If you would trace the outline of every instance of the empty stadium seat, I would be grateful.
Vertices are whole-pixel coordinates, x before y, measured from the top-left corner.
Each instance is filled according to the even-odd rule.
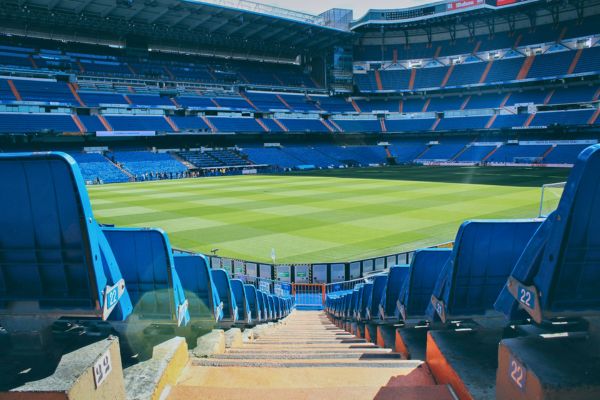
[[[382,296],[379,307],[379,318],[383,320],[390,320],[397,319],[396,310],[396,306],[401,287],[409,274],[409,265],[398,265],[396,266],[392,266],[389,270],[386,288]]]
[[[185,296],[188,300],[190,317],[192,323],[196,323],[197,321],[210,320],[214,322],[220,321],[223,317],[223,305],[213,282],[208,262],[205,256],[197,254],[190,254],[180,253],[174,255],[175,268],[185,292]]]
[[[401,319],[406,323],[410,319],[424,319],[426,309],[430,303],[434,287],[438,277],[443,267],[449,259],[452,253],[452,249],[420,249],[415,252],[411,261],[408,275],[404,280],[398,296],[396,307],[396,312]]]
[[[133,314],[141,321],[168,323],[178,326],[186,326],[190,320],[187,300],[176,270],[171,247],[166,234],[159,229],[137,228],[121,228],[103,227],[102,230],[105,234],[128,287],[128,291],[134,306]]]
[[[62,316],[95,318],[99,320],[124,321],[132,312],[131,293],[124,269],[94,218],[81,174],[73,159],[63,153],[24,153],[20,154],[0,154],[0,179],[2,210],[0,281],[0,320],[10,333],[11,326],[8,319],[22,315],[42,320],[46,314],[52,320]],[[28,307],[20,307],[21,302]]]
[[[598,272],[598,196],[600,185],[597,172],[600,167],[600,145],[594,145],[584,150],[579,156],[569,178],[557,209],[544,222],[537,231],[513,269],[504,288],[495,303],[495,308],[511,320],[521,324],[525,316],[538,324],[542,331],[532,330],[536,334],[502,340],[498,350],[498,365],[496,377],[496,394],[498,398],[571,398],[576,393],[579,398],[597,398],[600,394],[597,357],[600,340],[597,328],[597,317],[600,310],[600,276]],[[593,318],[584,322],[582,333],[571,321],[585,316]],[[557,330],[560,334],[546,335],[541,333]]]
[[[512,270],[507,284],[496,302],[495,308],[512,320],[520,319],[526,314],[539,323],[546,319],[561,316],[586,315],[596,315],[600,308],[600,276],[597,271],[598,259],[597,242],[598,238],[596,221],[599,217],[597,202],[597,195],[600,187],[597,172],[600,167],[600,145],[594,145],[583,151],[579,156],[569,178],[557,209],[546,219],[533,238]]]
[[[431,303],[428,307],[426,314],[431,321],[438,319],[445,323],[451,320],[470,318],[481,315],[490,315],[495,301],[513,267],[541,222],[536,220],[483,221],[468,221],[462,224],[457,234],[452,254],[440,273],[431,297]]]
[[[216,270],[211,270],[212,278],[223,306],[223,317],[220,323],[225,327],[229,327],[235,324],[238,320],[239,315],[237,302],[232,290],[229,277],[227,271],[220,269],[214,269]]]
[[[241,280],[237,279],[231,279],[230,282],[232,292],[235,298],[236,304],[238,308],[238,323],[245,324],[251,324],[252,322],[251,312],[244,284]]]
[[[255,323],[260,323],[262,320],[262,312],[259,299],[258,291],[254,285],[249,284],[245,284],[244,287],[246,293],[246,297],[248,304],[249,312],[251,320]]]
[[[367,313],[367,320],[377,320],[379,313],[379,305],[383,296],[387,283],[387,275],[377,275],[373,277],[373,287],[371,293],[371,297],[368,299],[366,315]]]
[[[259,315],[259,320],[262,322],[267,322],[269,319],[268,311],[267,306],[265,299],[264,293],[260,290],[256,290],[257,300],[258,307],[257,307]]]

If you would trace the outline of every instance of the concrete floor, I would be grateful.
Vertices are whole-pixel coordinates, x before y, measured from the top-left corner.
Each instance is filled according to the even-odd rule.
[[[321,311],[296,311],[286,319],[283,325],[272,330],[264,336],[237,349],[230,349],[224,354],[205,359],[193,358],[180,376],[177,386],[171,388],[168,399],[229,399],[260,400],[333,399],[337,400],[364,399],[451,399],[448,387],[441,385],[436,385],[426,365],[419,360],[402,360],[399,355],[388,349],[381,349],[334,326]]]

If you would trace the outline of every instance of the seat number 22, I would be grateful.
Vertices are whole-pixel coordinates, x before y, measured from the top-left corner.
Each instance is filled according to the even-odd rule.
[[[530,309],[534,309],[535,307],[535,297],[533,292],[529,290],[522,287],[519,287],[518,293],[519,297],[518,299],[520,303],[521,303]]]
[[[511,381],[522,391],[526,390],[525,389],[526,383],[526,377],[527,371],[523,365],[518,361],[511,357],[510,362],[509,373]]]

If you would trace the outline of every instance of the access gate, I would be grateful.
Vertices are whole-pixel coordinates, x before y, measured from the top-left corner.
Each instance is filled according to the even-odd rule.
[[[325,301],[326,289],[326,284],[294,283],[292,286],[292,295],[295,299],[297,309],[322,309]]]

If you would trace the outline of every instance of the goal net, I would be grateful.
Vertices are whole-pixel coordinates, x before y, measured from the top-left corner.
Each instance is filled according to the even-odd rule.
[[[557,208],[565,186],[566,182],[562,182],[558,183],[546,184],[542,186],[541,200],[540,202],[539,217],[546,217],[553,211]]]

